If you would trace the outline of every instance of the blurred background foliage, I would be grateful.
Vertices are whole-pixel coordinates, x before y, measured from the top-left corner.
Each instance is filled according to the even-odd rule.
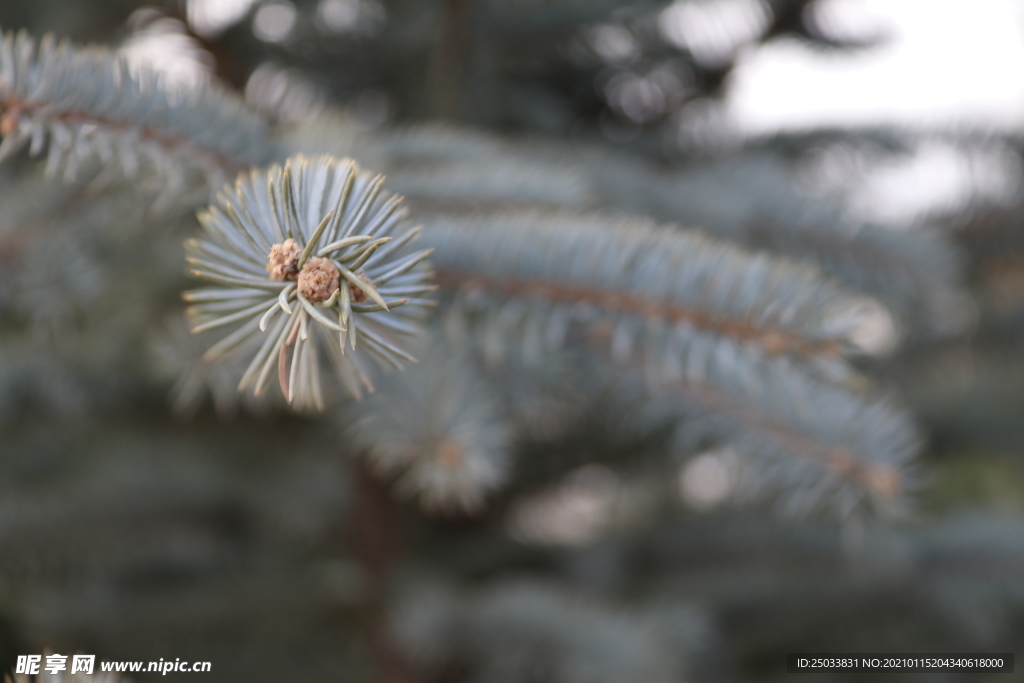
[[[1012,0],[956,3],[911,0],[8,0],[0,4],[0,26],[116,47],[182,85],[223,82],[282,131],[279,144],[289,149],[354,156],[365,168],[388,173],[388,187],[409,197],[415,221],[442,224],[458,215],[528,209],[612,209],[688,225],[757,250],[811,262],[873,303],[855,365],[887,393],[899,397],[921,427],[912,514],[893,523],[855,516],[765,514],[765,503],[747,496],[742,456],[721,442],[736,425],[676,406],[638,387],[634,376],[593,377],[593,360],[571,354],[501,364],[459,362],[461,351],[434,335],[408,377],[383,379],[377,397],[316,420],[236,397],[234,369],[202,362],[208,340],[193,339],[180,321],[184,238],[196,230],[190,208],[155,211],[130,179],[106,185],[46,180],[27,156],[0,166],[0,668],[12,666],[17,653],[94,652],[101,659],[211,660],[216,681],[781,681],[787,651],[1020,651],[1024,641],[1024,6]],[[428,443],[433,428],[463,416],[417,412],[433,395],[477,406],[473,436],[486,448],[512,441],[509,481],[471,514],[426,510],[391,489],[387,461]],[[406,429],[395,429],[384,456],[371,435],[392,410]],[[430,492],[430,472],[401,480],[398,493]],[[376,475],[354,456],[370,451]],[[947,674],[942,680],[984,680],[973,674]]]

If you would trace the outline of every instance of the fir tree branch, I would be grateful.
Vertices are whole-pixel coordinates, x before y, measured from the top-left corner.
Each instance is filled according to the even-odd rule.
[[[139,170],[155,173],[170,185],[167,192],[182,192],[193,173],[201,175],[207,187],[216,187],[243,168],[267,161],[271,155],[268,130],[263,121],[232,96],[215,88],[186,90],[169,88],[157,73],[144,69],[132,71],[117,53],[98,47],[77,48],[48,36],[38,43],[25,32],[0,36],[0,160],[10,155],[29,142],[31,154],[41,154],[48,145],[47,171],[54,173],[61,169],[71,178],[85,165],[97,161],[108,167],[116,163],[125,174],[136,177]]]
[[[793,173],[784,160],[762,152],[747,152],[734,159],[674,169],[658,168],[638,161],[622,160],[615,164],[593,164],[595,187],[614,205],[625,210],[636,210],[683,225],[693,225],[711,236],[730,240],[751,248],[815,264],[846,287],[864,293],[888,305],[915,333],[947,334],[958,327],[949,311],[956,310],[961,267],[952,248],[939,234],[923,229],[906,229],[860,221],[847,216],[838,204],[801,197],[787,178]]]
[[[606,341],[616,357],[626,358],[636,346],[661,346],[665,358],[716,352],[716,345],[727,345],[738,354],[755,354],[762,358],[789,356],[831,377],[851,377],[843,357],[851,348],[848,339],[856,322],[853,300],[824,281],[813,269],[746,254],[734,248],[644,221],[603,216],[521,212],[485,218],[439,218],[429,227],[427,239],[438,247],[436,262],[439,282],[463,301],[467,311],[480,312],[500,342],[518,327],[524,335],[538,335],[558,347],[575,318],[589,325],[591,341]],[[481,296],[495,298],[489,305],[474,301]]]
[[[374,388],[361,360],[364,353],[379,364],[400,368],[412,358],[403,348],[404,338],[417,334],[424,308],[432,306],[428,250],[410,250],[420,230],[411,226],[400,198],[382,190],[383,177],[359,171],[353,161],[295,156],[284,165],[244,175],[220,197],[218,203],[198,216],[205,231],[204,239],[191,239],[185,246],[192,273],[218,286],[185,293],[194,333],[224,327],[231,331],[205,354],[208,361],[257,349],[238,386],[261,395],[276,366],[279,386],[287,401],[295,407],[325,407],[320,374],[320,355],[325,348],[341,382],[354,397]]]
[[[687,680],[692,656],[706,644],[711,630],[706,617],[697,609],[673,599],[656,604],[624,606],[558,586],[520,580],[506,580],[459,591],[426,585],[411,589],[392,618],[393,627],[404,646],[432,680],[442,680],[444,671],[465,671],[470,681],[545,681],[550,683],[643,681],[657,683]]]
[[[387,170],[396,190],[404,194],[424,220],[482,210],[506,211],[529,205],[577,210],[610,207],[675,223],[750,249],[814,264],[849,290],[861,292],[885,304],[912,335],[948,334],[961,328],[967,316],[959,286],[961,268],[956,254],[942,236],[925,229],[903,229],[851,219],[837,203],[805,197],[794,187],[793,170],[784,159],[761,150],[739,151],[733,158],[720,162],[665,166],[603,149],[507,140],[449,126],[421,125],[369,134],[341,118],[323,118],[292,131],[287,144],[298,149],[323,150],[372,160],[375,167]]]
[[[686,414],[716,438],[738,445],[750,458],[766,493],[777,496],[790,511],[802,513],[831,504],[843,516],[862,506],[899,515],[906,503],[909,462],[920,446],[910,418],[888,402],[860,392],[861,382],[845,362],[852,347],[847,340],[856,323],[855,302],[809,268],[744,253],[697,236],[632,220],[519,212],[485,219],[437,218],[426,234],[437,247],[438,282],[457,302],[452,314],[471,319],[484,355],[499,359],[511,338],[527,347],[556,349],[566,337],[586,341],[589,348],[644,379],[655,400],[680,401],[694,411]],[[583,325],[581,337],[572,333],[575,324]]]
[[[786,514],[805,515],[825,507],[845,518],[860,508],[888,516],[902,516],[908,512],[907,493],[914,488],[915,475],[911,461],[920,449],[920,437],[909,416],[890,402],[876,396],[854,394],[815,381],[777,365],[760,369],[759,381],[735,384],[727,388],[712,388],[710,384],[681,381],[665,387],[665,399],[680,401],[687,415],[681,421],[681,436],[689,443],[710,438],[729,444],[751,465],[742,480],[745,495],[773,499]]]
[[[399,494],[417,498],[424,510],[445,512],[455,511],[472,512],[480,508],[486,495],[506,483],[509,473],[511,430],[504,418],[497,389],[478,375],[472,359],[454,351],[439,336],[417,354],[422,362],[401,373],[391,373],[380,381],[374,396],[345,410],[341,420],[349,437],[359,449],[364,450],[372,468],[381,475],[395,478]]]

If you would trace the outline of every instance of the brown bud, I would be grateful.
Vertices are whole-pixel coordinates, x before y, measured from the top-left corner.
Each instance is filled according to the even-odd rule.
[[[0,137],[6,137],[14,133],[19,123],[18,117],[18,113],[16,110],[12,110],[0,116]]]
[[[871,470],[867,477],[869,485],[875,492],[887,498],[892,498],[899,494],[903,488],[902,479],[899,472],[894,468],[886,466],[880,466]]]
[[[283,244],[274,244],[271,248],[266,267],[271,279],[277,281],[294,280],[298,274],[297,264],[301,251],[293,239],[286,239]]]
[[[338,268],[329,259],[318,257],[311,257],[304,265],[298,276],[298,292],[310,302],[319,302],[327,300],[340,288],[340,274]]]
[[[360,288],[353,284],[349,284],[350,299],[353,304],[360,304],[369,300],[369,296]],[[359,270],[356,274],[359,278],[375,289],[374,285],[364,270]]]
[[[772,356],[780,355],[786,352],[790,347],[790,343],[785,334],[778,331],[770,331],[765,334],[762,339],[763,347],[768,354]]]
[[[456,468],[463,464],[465,455],[461,445],[445,439],[438,447],[436,453],[438,462],[449,468]]]

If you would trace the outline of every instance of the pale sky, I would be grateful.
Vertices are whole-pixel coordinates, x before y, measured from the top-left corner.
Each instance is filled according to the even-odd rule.
[[[776,41],[760,48],[742,51],[725,100],[725,114],[730,124],[742,133],[757,135],[777,131],[836,125],[908,124],[946,127],[960,124],[1003,131],[1024,129],[1024,14],[1020,0],[829,0],[821,7],[823,23],[839,26],[852,35],[880,32],[889,37],[883,45],[852,53],[823,53],[793,41]]]

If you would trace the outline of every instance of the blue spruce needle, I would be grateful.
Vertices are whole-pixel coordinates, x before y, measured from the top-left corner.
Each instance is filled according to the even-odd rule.
[[[295,156],[284,165],[244,174],[220,195],[216,204],[198,215],[205,234],[185,244],[192,274],[216,285],[186,293],[193,333],[228,326],[232,331],[205,353],[208,360],[256,349],[238,388],[263,393],[277,368],[278,385],[287,401],[297,408],[324,408],[324,395],[321,383],[321,352],[326,352],[345,388],[356,397],[373,388],[365,366],[364,354],[379,364],[401,368],[404,361],[416,361],[403,347],[403,338],[417,334],[424,308],[433,304],[429,251],[411,248],[420,230],[411,226],[400,198],[382,190],[383,177],[360,171],[354,162],[325,156],[314,158]]]

